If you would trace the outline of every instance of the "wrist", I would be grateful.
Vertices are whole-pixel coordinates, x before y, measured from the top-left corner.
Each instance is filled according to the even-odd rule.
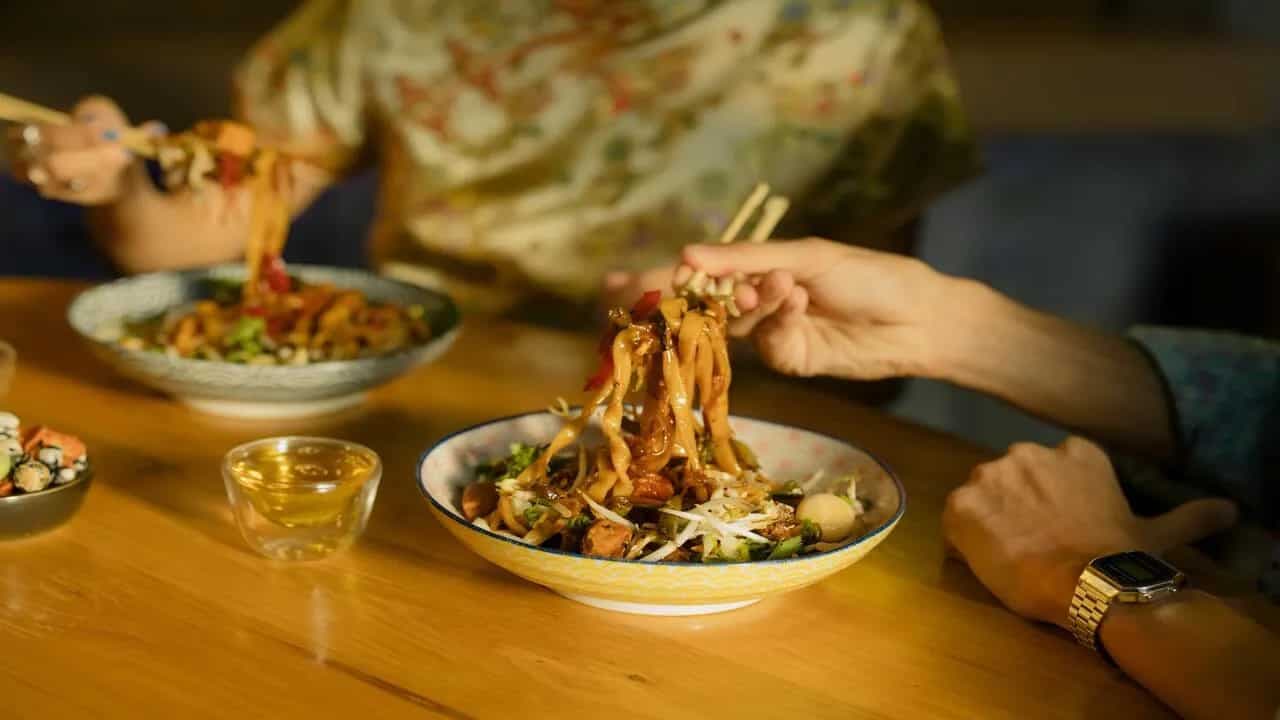
[[[1018,322],[1019,305],[983,283],[966,278],[941,276],[941,289],[928,333],[930,340],[922,366],[922,376],[969,388],[984,389],[992,374],[991,367],[1006,361],[1011,338]]]

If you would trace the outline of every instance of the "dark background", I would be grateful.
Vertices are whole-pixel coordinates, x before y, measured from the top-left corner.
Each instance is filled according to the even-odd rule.
[[[977,277],[1030,304],[1118,331],[1137,321],[1229,328],[1280,336],[1280,301],[1275,290],[1280,261],[1280,2],[1273,0],[937,0],[964,99],[983,142],[987,172],[942,199],[923,217],[916,245],[919,254],[945,271]],[[61,108],[90,91],[114,96],[139,121],[158,117],[177,129],[201,118],[228,114],[229,71],[248,46],[295,5],[291,0],[256,0],[250,3],[138,0],[8,0],[0,4],[0,90]],[[42,201],[27,188],[0,179],[0,273],[103,278],[112,273],[85,239],[78,209]],[[983,398],[932,383],[915,382],[895,405],[896,412],[999,447],[1015,437],[1051,441],[1058,433]],[[317,203],[294,227],[289,246],[291,260],[359,265],[376,179],[368,174],[349,180]]]

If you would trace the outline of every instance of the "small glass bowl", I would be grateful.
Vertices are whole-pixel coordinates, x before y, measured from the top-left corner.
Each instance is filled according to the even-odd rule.
[[[276,560],[316,560],[348,547],[363,533],[373,506],[383,467],[377,454],[365,446],[341,440],[311,437],[291,436],[258,440],[235,447],[223,458],[222,471],[231,508],[244,539],[257,552]]]

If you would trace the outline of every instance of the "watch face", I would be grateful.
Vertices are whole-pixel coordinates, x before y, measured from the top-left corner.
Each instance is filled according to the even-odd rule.
[[[1133,551],[1106,556],[1094,561],[1093,567],[1105,575],[1116,585],[1123,588],[1137,589],[1170,582],[1177,577],[1178,571],[1162,561],[1144,552]]]

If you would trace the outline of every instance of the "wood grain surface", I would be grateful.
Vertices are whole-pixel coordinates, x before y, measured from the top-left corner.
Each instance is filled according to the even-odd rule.
[[[897,531],[867,559],[823,583],[737,612],[698,618],[653,618],[613,614],[575,604],[489,565],[454,542],[431,517],[414,484],[413,466],[421,451],[445,433],[492,417],[544,406],[559,394],[574,397],[590,365],[593,339],[521,326],[475,323],[445,359],[379,390],[363,408],[319,420],[255,423],[205,417],[117,377],[91,357],[63,320],[66,304],[82,286],[44,281],[0,280],[0,336],[19,349],[18,373],[4,405],[24,418],[78,434],[87,441],[98,475],[82,509],[67,525],[44,535],[0,545],[0,718],[596,718],[1146,718],[1170,716],[1157,701],[1057,631],[1022,621],[999,606],[961,564],[945,559],[938,520],[943,498],[987,454],[953,438],[898,421],[825,390],[749,370],[735,377],[734,411],[827,432],[860,443],[896,468],[908,488],[908,511]],[[381,454],[386,470],[368,532],[352,550],[319,563],[272,564],[247,549],[232,522],[218,469],[221,456],[231,446],[256,437],[301,432],[341,437],[367,444]]]

